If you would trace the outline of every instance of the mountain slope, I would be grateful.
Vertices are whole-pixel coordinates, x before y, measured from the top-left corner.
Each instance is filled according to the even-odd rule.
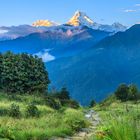
[[[53,58],[57,58],[67,56],[71,56],[81,52],[87,49],[109,35],[109,33],[107,32],[94,30],[84,26],[72,27],[66,26],[62,25],[64,26],[60,26],[49,28],[48,27],[48,31],[42,33],[38,33],[30,34],[29,36],[17,38],[18,39],[8,41],[4,41],[0,42],[0,51],[3,52],[10,50],[16,53],[26,52],[32,54],[36,54],[40,56],[42,55],[43,58],[46,57],[45,61],[49,61],[47,59],[48,54],[50,58],[50,54]]]
[[[4,26],[0,27],[0,41],[7,40],[11,40],[15,39],[19,37],[23,37],[33,33],[40,33],[52,30],[56,30],[56,29],[61,31],[61,26],[62,28],[63,24],[61,25],[56,23],[52,21],[46,20],[37,20],[31,25],[33,26],[27,25],[12,26],[8,27]],[[96,30],[100,30],[102,31],[115,33],[120,31],[124,31],[128,28],[123,25],[119,23],[115,23],[111,25],[105,25],[97,23],[91,20],[85,13],[78,11],[74,14],[74,16],[65,24],[70,26],[72,27],[70,28],[75,28],[72,26],[87,26],[89,28]],[[71,34],[71,32],[68,33]]]
[[[76,11],[74,15],[67,23],[68,25],[77,26],[83,25],[93,29],[105,31],[110,32],[115,32],[115,33],[120,31],[124,31],[128,28],[127,27],[121,24],[116,22],[116,23],[111,24],[113,25],[106,25],[100,24],[95,22],[86,15],[86,13],[78,11],[77,12]]]
[[[93,23],[94,23],[85,13],[78,11],[77,10],[73,17],[69,20],[67,24],[75,26],[86,25],[84,26],[92,27]]]
[[[73,57],[62,58],[62,59],[50,62],[51,63],[46,64],[49,71],[50,78],[52,79],[52,85],[58,87],[58,88],[62,86],[67,86],[71,93],[72,97],[76,98],[84,105],[89,103],[91,99],[97,99],[95,100],[100,101],[103,99],[115,89],[121,83],[136,83],[140,87],[140,35],[139,37],[140,31],[140,25],[135,25],[126,31],[122,33],[118,33],[113,36],[108,37],[99,42],[98,44],[81,54]]]

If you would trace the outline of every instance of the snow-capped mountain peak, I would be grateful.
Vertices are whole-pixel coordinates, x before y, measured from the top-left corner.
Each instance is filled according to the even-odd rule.
[[[76,11],[73,17],[69,20],[67,24],[75,26],[85,25],[86,26],[90,26],[88,27],[92,26],[93,22],[94,23],[85,13],[80,11]]]
[[[125,31],[126,30],[126,26],[123,25],[118,22],[116,22],[112,24],[112,26],[114,29],[118,29],[120,31]]]
[[[93,29],[98,30],[106,31],[115,33],[119,31],[124,31],[128,28],[127,27],[117,22],[116,22],[111,25],[106,25],[97,23],[92,20],[90,20],[92,19],[88,17],[85,13],[80,11],[76,11],[73,17],[69,20],[67,24],[70,25],[75,26],[79,26],[81,25],[86,26]]]
[[[58,24],[52,21],[46,20],[38,20],[32,24],[32,26],[37,27],[44,26],[48,27],[53,26],[57,26]]]

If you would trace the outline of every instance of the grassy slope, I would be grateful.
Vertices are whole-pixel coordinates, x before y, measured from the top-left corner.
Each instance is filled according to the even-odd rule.
[[[29,140],[27,139],[34,140],[45,140],[52,137],[63,137],[67,135],[71,135],[76,132],[76,131],[82,127],[86,127],[88,123],[87,122],[84,117],[84,115],[81,109],[77,110],[69,108],[63,108],[58,111],[55,110],[45,105],[44,99],[42,97],[36,96],[26,95],[22,96],[17,94],[14,98],[2,93],[0,95],[0,139],[3,138],[11,139],[16,140]],[[21,117],[18,119],[10,117],[6,114],[2,115],[2,111],[5,109],[9,109],[9,108],[12,103],[19,105],[21,113],[22,113]],[[35,118],[31,117],[27,118],[25,114],[26,114],[26,109],[27,105],[32,102],[35,102],[40,112],[41,113],[39,118]]]
[[[102,118],[102,122],[100,126],[98,128],[96,135],[91,138],[91,140],[96,140],[94,139],[101,140],[140,140],[140,101],[136,102],[121,102],[117,100],[116,100],[114,96],[112,96],[106,100],[101,104],[96,106],[94,109],[99,113],[101,118]]]

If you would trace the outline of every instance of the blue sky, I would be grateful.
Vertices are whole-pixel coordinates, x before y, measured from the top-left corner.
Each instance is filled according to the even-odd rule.
[[[129,26],[138,22],[140,22],[140,0],[0,0],[0,26],[4,25],[7,26],[11,25],[30,24],[39,19],[47,19],[60,23],[64,23],[68,21],[72,16],[76,10],[79,10],[84,12],[92,19],[97,22],[102,23],[111,24],[114,22],[120,22],[125,25]]]

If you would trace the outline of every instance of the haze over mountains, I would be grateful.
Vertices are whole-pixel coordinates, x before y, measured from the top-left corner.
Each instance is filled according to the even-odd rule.
[[[73,97],[80,101],[84,104],[86,104],[94,97],[97,101],[101,101],[103,99],[108,95],[121,83],[134,83],[140,86],[140,36],[138,35],[140,32],[140,25],[136,25],[124,32],[120,32],[112,36],[106,38],[101,41],[95,45],[94,45],[87,51],[72,57],[64,58],[48,63],[47,66],[50,72],[50,76],[53,80],[53,82],[56,87],[62,85],[69,85],[69,89],[71,92]],[[88,98],[87,96],[88,93]]]
[[[83,51],[87,49],[109,35],[109,33],[107,32],[102,31],[98,30],[94,30],[84,26],[80,26],[74,27],[70,26],[56,26],[58,27],[53,27],[53,29],[51,29],[45,32],[41,33],[37,33],[31,34],[27,36],[18,38],[14,40],[1,41],[0,44],[0,48],[1,52],[5,52],[9,50],[10,50],[16,53],[25,52],[27,53],[39,55],[41,57],[42,57],[45,62],[50,61],[50,56],[54,59],[62,57],[66,57],[74,55]]]
[[[48,20],[40,20],[32,24],[35,26],[24,25],[16,27],[1,27],[0,30],[1,30],[0,37],[3,38],[0,42],[0,51],[5,52],[9,50],[16,53],[25,52],[41,57],[46,63],[47,68],[49,72],[50,79],[52,80],[51,86],[58,88],[65,86],[70,90],[71,96],[81,102],[81,104],[87,104],[91,99],[95,99],[100,102],[103,99],[116,88],[119,84],[124,82],[129,83],[133,82],[140,86],[140,36],[139,38],[140,30],[140,25],[135,25],[128,29],[124,26],[119,23],[115,23],[111,25],[105,25],[99,24],[90,19],[85,13],[77,11],[71,19],[67,22],[65,24],[59,25],[53,22],[49,22]]]

